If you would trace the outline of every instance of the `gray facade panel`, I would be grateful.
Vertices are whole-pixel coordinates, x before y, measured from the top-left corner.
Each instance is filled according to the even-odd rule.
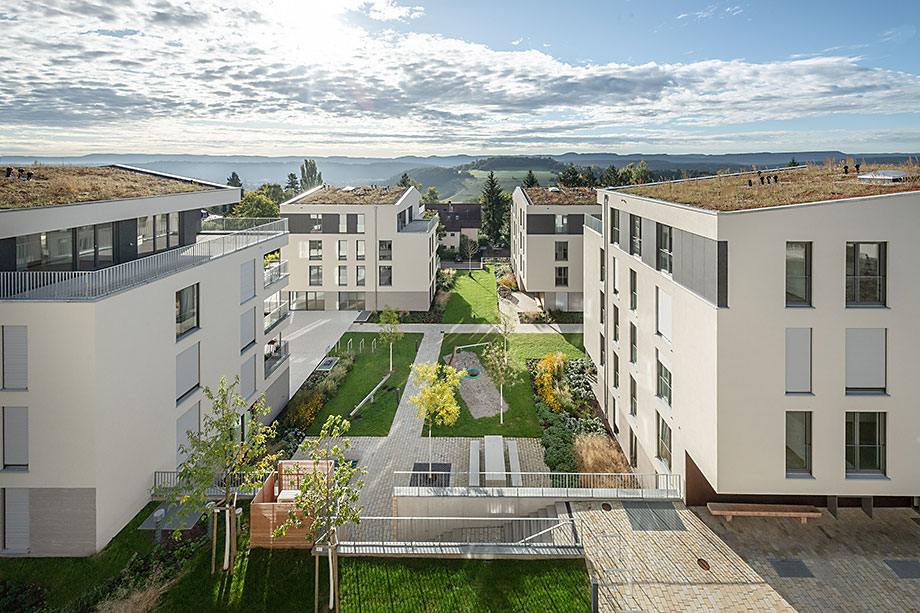
[[[654,269],[656,268],[657,242],[656,222],[654,220],[643,218],[641,222],[642,230],[642,253],[641,255],[642,261]]]
[[[339,215],[337,214],[324,213],[322,216],[322,232],[328,234],[335,234],[339,233]]]
[[[116,263],[123,263],[137,259],[137,219],[129,219],[115,222],[115,251],[114,258]]]
[[[526,233],[529,235],[550,235],[555,234],[555,216],[552,214],[528,214],[526,224]]]
[[[704,297],[712,303],[717,303],[718,297],[718,270],[717,245],[716,241],[703,237],[704,255]]]
[[[30,488],[30,555],[38,557],[71,556],[86,556],[95,554],[96,528],[96,490],[92,488]]]
[[[718,241],[717,252],[717,275],[718,279],[717,283],[718,289],[717,305],[720,307],[728,307],[728,246],[727,241]]]
[[[579,235],[583,234],[584,216],[583,214],[567,214],[567,223],[566,234],[573,235]]]
[[[717,305],[726,307],[727,301],[727,243],[715,241],[674,227],[672,234],[673,260],[672,278],[674,282]]]
[[[357,214],[349,213],[346,218],[347,230],[348,234],[357,234],[357,221],[358,217]]]
[[[0,239],[0,271],[16,271],[16,237],[9,237],[11,238]]]
[[[281,215],[281,218],[288,220],[288,226],[290,234],[307,234],[311,233],[312,226],[310,220],[309,214],[305,213],[287,213]]]
[[[179,238],[181,246],[191,245],[196,243],[198,234],[201,230],[201,212],[197,209],[187,211],[183,211],[179,212]]]

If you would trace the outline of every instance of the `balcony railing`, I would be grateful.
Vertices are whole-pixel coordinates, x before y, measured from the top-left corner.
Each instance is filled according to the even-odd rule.
[[[584,226],[596,232],[603,237],[603,224],[600,219],[596,218],[589,214],[584,214]]]
[[[115,293],[162,278],[265,241],[287,234],[287,219],[274,220],[249,218],[243,219],[225,220],[221,225],[228,233],[184,247],[141,258],[95,271],[38,271],[0,272],[0,300],[35,300],[94,301]]]
[[[271,285],[288,276],[289,276],[288,261],[275,262],[264,269],[264,288],[267,288]]]
[[[287,340],[282,342],[267,346],[264,359],[264,375],[267,379],[275,369],[289,357],[289,344]]]
[[[282,302],[264,315],[264,331],[267,333],[280,322],[286,318],[289,314],[289,307],[287,302]]]
[[[433,217],[429,218],[415,219],[409,223],[398,226],[398,232],[418,233],[427,234],[437,227],[439,220],[438,214]]]

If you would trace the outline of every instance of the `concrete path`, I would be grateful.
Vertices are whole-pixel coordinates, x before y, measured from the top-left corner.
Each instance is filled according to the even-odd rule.
[[[358,315],[358,311],[291,311],[291,322],[282,335],[289,343],[290,359],[290,396],[292,397],[326,354],[326,348],[332,346],[348,329]]]
[[[399,325],[402,332],[441,333],[485,333],[492,332],[499,333],[500,327],[495,324],[414,324],[408,323]],[[583,324],[517,324],[514,333],[583,333]],[[379,324],[365,323],[355,323],[349,329],[350,331],[371,332],[378,332],[380,328]]]

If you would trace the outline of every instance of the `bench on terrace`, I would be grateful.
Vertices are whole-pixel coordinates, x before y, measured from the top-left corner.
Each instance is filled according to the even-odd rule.
[[[820,510],[813,506],[807,505],[765,504],[731,503],[708,503],[707,507],[712,516],[723,516],[730,522],[734,516],[759,517],[792,517],[800,519],[805,524],[808,518],[818,518],[822,516]]]

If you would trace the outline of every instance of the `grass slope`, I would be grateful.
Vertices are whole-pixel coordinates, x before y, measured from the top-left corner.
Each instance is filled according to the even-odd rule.
[[[311,427],[307,429],[307,434],[318,435],[328,416],[334,414],[347,416],[385,376],[389,365],[389,347],[378,341],[377,353],[370,353],[371,340],[377,337],[377,333],[350,333],[343,334],[339,346],[343,352],[349,339],[353,339],[353,350],[357,351],[362,337],[365,341],[365,352],[357,354],[354,365],[334,397],[327,400]],[[375,401],[364,406],[352,422],[348,436],[387,436],[398,406],[395,391],[381,391],[376,394]],[[415,342],[423,339],[423,333],[407,333],[393,347],[393,357],[394,373],[383,387],[405,389],[411,366],[416,356]]]
[[[94,556],[81,558],[10,558],[0,559],[0,577],[11,582],[42,585],[46,588],[45,597],[48,608],[58,610],[70,601],[80,597],[96,584],[116,575],[124,568],[135,552],[147,553],[153,549],[153,531],[137,531],[137,527],[160,503],[152,502],[145,506],[129,524],[119,532],[103,551]]]
[[[473,179],[465,179],[458,187],[451,186],[455,191],[451,193],[442,192],[442,199],[457,202],[478,202],[482,194],[483,184],[490,171],[480,170],[472,170],[468,172],[473,175]],[[513,192],[515,188],[521,185],[527,170],[513,169],[515,170],[495,170],[495,175],[502,189],[509,194]],[[555,184],[556,173],[546,170],[534,170],[534,174],[537,176],[540,186],[545,187]]]
[[[550,352],[563,352],[573,359],[584,358],[583,334],[526,334],[511,334],[509,345],[509,354],[518,367],[516,377],[504,386],[503,397],[508,405],[502,426],[499,416],[474,419],[461,396],[456,394],[462,409],[459,417],[453,426],[435,426],[432,431],[434,436],[464,436],[477,437],[489,434],[500,434],[504,436],[537,437],[542,436],[542,429],[536,416],[533,389],[526,367],[526,360],[539,358]],[[440,352],[441,356],[449,355],[456,346],[473,344],[490,341],[494,343],[502,342],[500,335],[493,333],[455,333],[445,335]],[[480,355],[483,348],[473,348]]]
[[[465,271],[458,271],[453,289],[443,315],[443,323],[495,323],[499,322],[499,316],[497,302],[497,285],[492,267],[488,267],[484,270],[474,271],[472,277]],[[474,322],[473,317],[474,313],[477,318]]]

